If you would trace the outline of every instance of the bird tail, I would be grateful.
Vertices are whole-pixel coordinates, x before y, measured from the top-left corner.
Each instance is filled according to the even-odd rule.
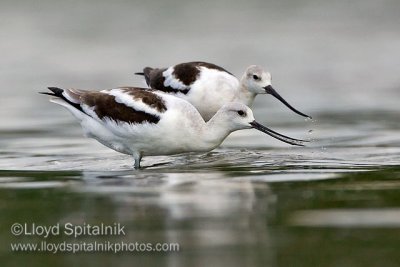
[[[135,75],[146,76],[146,77],[150,76],[150,73],[155,69],[150,67],[145,67],[143,70],[143,72],[138,72],[134,73]]]
[[[50,101],[67,107],[67,106],[71,106],[77,109],[82,112],[84,112],[82,109],[81,105],[81,101],[80,96],[86,91],[75,89],[63,89],[56,87],[48,87],[48,89],[52,92],[38,92],[41,94],[49,95],[55,97],[50,100]]]
[[[143,70],[143,72],[136,72],[135,75],[145,76],[144,77],[147,85],[150,86],[151,78],[151,72],[155,69],[150,67],[145,67]]]
[[[40,92],[38,93],[43,94],[57,97],[62,98],[64,98],[64,96],[62,95],[64,91],[65,90],[57,87],[48,87],[48,88],[51,92],[52,93],[48,92]]]

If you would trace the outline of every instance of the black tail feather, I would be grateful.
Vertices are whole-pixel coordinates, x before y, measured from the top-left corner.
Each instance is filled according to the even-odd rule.
[[[145,76],[144,77],[147,85],[150,86],[150,75],[151,73],[154,69],[150,67],[145,67],[143,70],[143,72],[136,72],[135,75]]]
[[[53,92],[52,93],[46,92],[38,92],[41,94],[49,95],[58,97],[63,99],[66,100],[64,96],[61,94],[65,91],[63,89],[56,87],[48,87],[49,90]]]
[[[143,69],[143,73],[145,78],[146,83],[150,88],[151,86],[150,87],[151,82],[151,79],[152,73],[155,69],[150,67],[146,67]]]
[[[138,75],[145,76],[146,80],[149,79],[150,75],[150,73],[155,69],[150,67],[145,67],[142,72],[136,72],[135,75]]]
[[[48,87],[48,89],[53,93],[47,92],[40,92],[38,93],[43,94],[57,97],[62,99],[69,104],[82,112],[86,113],[82,110],[82,109],[81,105],[73,102],[69,100],[63,95],[64,89],[63,89],[56,87]]]

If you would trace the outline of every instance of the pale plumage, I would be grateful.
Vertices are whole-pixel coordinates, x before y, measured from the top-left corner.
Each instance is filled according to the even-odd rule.
[[[224,105],[207,124],[196,109],[187,101],[159,91],[130,87],[99,91],[88,91],[72,89],[64,89],[49,87],[51,93],[42,93],[54,96],[50,101],[66,107],[80,122],[86,136],[93,138],[108,147],[122,153],[132,155],[135,160],[135,168],[140,168],[140,161],[143,156],[176,154],[186,152],[202,152],[209,151],[219,146],[222,142],[231,132],[242,129],[254,128],[282,141],[294,145],[303,145],[303,140],[294,139],[275,132],[263,126],[255,121],[251,109],[240,103],[231,103]]]
[[[270,94],[277,98],[294,112],[305,117],[309,116],[295,109],[274,90],[271,84],[271,74],[265,71],[259,66],[252,65],[248,67],[240,80],[223,68],[211,63],[201,62],[190,62],[178,64],[167,68],[155,68],[147,67],[143,69],[143,72],[135,74],[144,75],[147,85],[151,88],[172,94],[188,101],[197,108],[203,118],[207,121],[225,104],[231,102],[239,102],[251,107],[255,98],[259,94]]]

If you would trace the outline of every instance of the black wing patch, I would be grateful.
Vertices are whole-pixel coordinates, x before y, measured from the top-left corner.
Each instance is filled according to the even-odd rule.
[[[176,88],[169,86],[165,86],[165,82],[166,78],[162,75],[168,68],[162,68],[162,69],[147,67],[143,69],[143,73],[137,73],[141,75],[144,75],[147,85],[151,88],[165,92],[170,93],[181,93],[186,94],[190,91],[190,87],[197,79],[199,77],[200,71],[199,67],[204,67],[221,71],[232,75],[234,75],[223,68],[214,64],[205,62],[198,61],[196,62],[191,62],[178,64],[172,67],[173,71],[170,78],[175,79],[187,87],[183,89],[181,88]]]
[[[154,90],[149,90],[144,88],[130,87],[121,87],[120,90],[129,95],[133,97],[133,99],[139,100],[139,98],[142,102],[155,109],[159,112],[162,113],[166,111],[167,109],[166,105],[164,101],[161,97],[154,93],[153,94]]]
[[[102,120],[108,118],[117,122],[123,122],[136,124],[140,124],[144,122],[153,123],[158,123],[160,119],[159,116],[136,110],[123,104],[116,101],[114,96],[99,92],[88,92],[82,96],[82,103],[88,105],[86,106],[92,107],[97,116]]]
[[[41,94],[45,94],[60,98],[75,108],[89,116],[92,116],[85,111],[82,105],[85,105],[91,107],[99,119],[102,120],[107,118],[115,121],[116,122],[122,122],[140,124],[144,122],[153,123],[159,123],[160,117],[156,115],[137,110],[122,103],[117,102],[114,96],[106,93],[94,91],[88,91],[72,89],[63,89],[55,87],[49,87],[48,89],[53,93],[41,92]],[[167,108],[163,99],[159,96],[143,88],[125,87],[120,89],[121,91],[133,97],[133,100],[139,100],[161,113],[165,112]],[[74,102],[68,99],[65,94],[74,99]]]
[[[170,86],[164,86],[165,78],[163,74],[165,70],[166,72],[167,68],[159,69],[153,69],[148,67],[144,69],[144,71],[146,82],[150,88],[151,88],[162,91],[168,93],[181,93],[186,94],[189,92],[189,88],[187,89],[183,89],[174,88]]]

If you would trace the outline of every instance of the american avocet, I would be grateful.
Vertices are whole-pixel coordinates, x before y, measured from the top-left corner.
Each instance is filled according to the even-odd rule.
[[[85,136],[93,138],[104,145],[121,153],[132,155],[135,161],[135,168],[139,168],[142,156],[179,154],[185,152],[204,152],[209,151],[219,146],[222,142],[231,132],[242,129],[254,128],[286,143],[302,146],[304,141],[284,136],[256,122],[250,108],[240,103],[229,103],[224,105],[207,124],[196,109],[187,101],[158,91],[131,87],[123,87],[109,90],[97,91],[88,91],[73,89],[62,89],[54,87],[48,87],[51,93],[47,92],[43,94],[54,96],[50,101],[65,107],[79,120],[83,129]]]
[[[247,68],[240,81],[234,75],[223,68],[213,64],[204,62],[189,62],[179,64],[165,68],[154,68],[148,67],[144,68],[142,72],[134,73],[138,75],[144,75],[147,84],[150,88],[173,94],[188,101],[197,108],[201,115],[207,121],[225,104],[229,102],[239,102],[251,107],[254,100],[257,94],[271,94],[293,111],[298,114],[305,117],[312,118],[293,107],[275,91],[271,84],[271,74],[263,70],[260,66],[252,65]]]

